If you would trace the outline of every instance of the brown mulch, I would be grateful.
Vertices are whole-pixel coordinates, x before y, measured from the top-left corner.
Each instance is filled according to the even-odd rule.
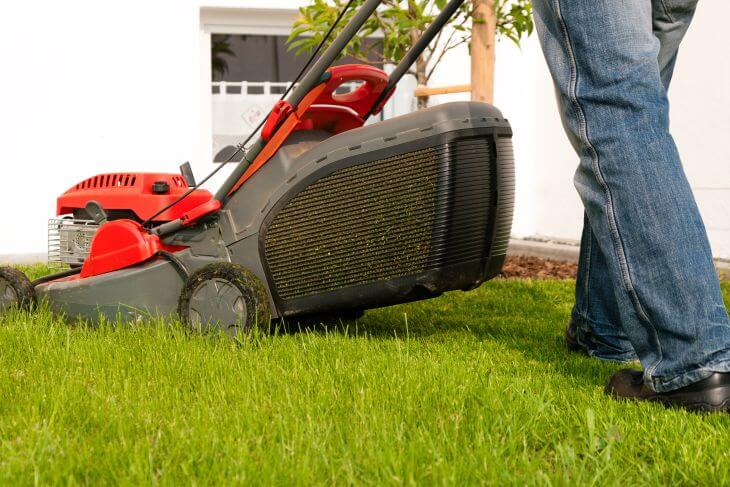
[[[508,278],[565,279],[575,279],[577,272],[577,264],[551,260],[536,257],[514,256],[507,256],[507,258],[502,271],[499,277]],[[730,281],[730,271],[718,270],[720,281]]]
[[[501,276],[505,278],[526,278],[549,279],[575,279],[577,272],[577,264],[549,260],[536,257],[514,256],[507,256]]]

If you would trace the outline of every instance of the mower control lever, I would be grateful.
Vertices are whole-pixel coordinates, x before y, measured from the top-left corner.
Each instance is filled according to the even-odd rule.
[[[177,219],[172,221],[159,225],[150,230],[151,233],[159,237],[163,237],[171,234],[183,229],[185,225],[183,223],[181,219]]]
[[[162,237],[178,231],[186,227],[190,226],[203,217],[216,212],[221,208],[221,204],[218,200],[212,199],[207,202],[202,204],[186,213],[177,219],[163,224],[156,227],[151,230],[152,234]]]
[[[91,219],[98,225],[103,225],[108,219],[107,215],[101,204],[96,201],[92,200],[87,203],[85,207],[86,212],[90,215]]]
[[[366,115],[388,84],[388,74],[382,70],[373,66],[357,64],[349,64],[336,66],[329,68],[325,86],[317,98],[313,101],[311,105],[335,105],[349,108],[362,118]],[[335,92],[344,83],[361,81],[362,84],[350,92],[341,94]]]
[[[196,186],[196,182],[192,168],[189,161],[180,166],[180,172],[184,179],[187,185],[191,188]]]

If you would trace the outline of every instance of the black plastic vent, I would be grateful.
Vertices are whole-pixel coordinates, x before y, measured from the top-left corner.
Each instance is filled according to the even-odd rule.
[[[474,261],[478,267],[488,254],[493,207],[496,193],[491,165],[493,137],[482,137],[455,141],[341,169],[313,183],[295,196],[276,215],[266,231],[264,244],[267,262],[278,296],[285,301],[360,285],[411,276],[451,265]]]
[[[472,261],[480,261],[489,249],[487,234],[491,215],[490,209],[495,199],[494,193],[493,172],[491,166],[491,139],[481,138],[458,140],[446,146],[447,150],[442,157],[443,166],[446,170],[442,171],[438,210],[433,232],[434,236],[434,244],[429,265],[430,269]]]
[[[499,137],[496,141],[496,149],[498,158],[499,170],[499,177],[497,183],[499,190],[499,194],[498,209],[495,220],[495,231],[491,251],[491,256],[493,257],[506,255],[508,249],[514,210],[515,188],[514,153],[511,138],[505,137]]]

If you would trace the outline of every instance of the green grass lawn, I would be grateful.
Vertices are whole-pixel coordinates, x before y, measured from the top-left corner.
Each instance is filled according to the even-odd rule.
[[[251,338],[241,345],[222,337],[186,335],[177,324],[151,323],[130,327],[107,325],[97,328],[68,325],[43,311],[0,318],[0,478],[1,484],[222,484],[226,483],[305,484],[591,484],[717,484],[730,482],[730,416],[702,415],[645,404],[626,404],[603,397],[602,386],[616,367],[565,352],[561,337],[571,305],[573,281],[494,281],[468,293],[453,293],[431,301],[368,312],[361,320],[335,328]],[[725,296],[730,300],[730,285],[724,285]]]

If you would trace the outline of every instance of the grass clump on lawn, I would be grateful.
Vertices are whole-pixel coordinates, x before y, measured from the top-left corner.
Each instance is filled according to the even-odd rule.
[[[107,323],[97,328],[67,324],[42,309],[31,314],[19,313],[0,319],[0,477],[2,483],[174,484],[203,483],[369,484],[436,483],[673,484],[729,482],[730,422],[726,415],[707,416],[645,404],[626,404],[603,397],[602,388],[614,366],[565,352],[561,337],[572,302],[573,281],[495,280],[470,293],[452,293],[430,301],[370,311],[362,319],[330,329],[266,336],[256,335],[239,344],[225,338],[186,334],[177,323],[152,322],[129,327]],[[730,298],[730,286],[724,285],[725,298]]]

